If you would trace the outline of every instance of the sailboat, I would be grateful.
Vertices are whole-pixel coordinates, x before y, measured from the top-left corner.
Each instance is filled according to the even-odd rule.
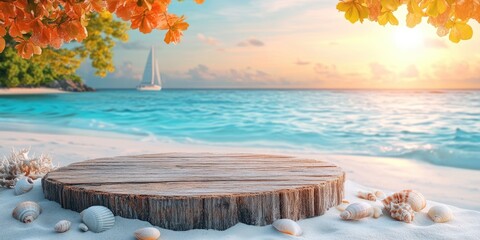
[[[159,72],[158,61],[155,57],[155,54],[153,46],[152,47],[148,56],[141,83],[137,86],[137,90],[142,91],[157,91],[162,90],[160,73]]]

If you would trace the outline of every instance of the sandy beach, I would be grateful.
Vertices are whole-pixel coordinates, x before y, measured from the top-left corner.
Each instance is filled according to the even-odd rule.
[[[50,88],[0,88],[0,96],[5,95],[34,95],[53,94],[59,94],[68,93],[66,92],[61,90]]]
[[[369,218],[354,222],[340,220],[338,209],[332,208],[323,216],[298,221],[305,233],[297,239],[369,239],[373,238],[384,239],[476,239],[480,231],[480,205],[477,200],[480,196],[480,177],[477,171],[439,166],[403,159],[388,159],[373,157],[328,155],[319,153],[252,148],[218,147],[192,144],[188,145],[169,142],[153,141],[117,134],[103,134],[85,131],[60,134],[17,132],[5,130],[0,133],[0,152],[7,155],[11,148],[31,147],[33,153],[51,153],[55,163],[64,166],[74,162],[100,157],[163,152],[238,152],[279,154],[313,158],[332,162],[342,167],[347,174],[345,198],[351,202],[365,201],[356,197],[355,193],[359,190],[383,189],[387,194],[404,189],[414,189],[423,193],[428,200],[426,208],[416,215],[415,221],[410,224],[396,221],[385,215],[378,219]],[[39,179],[33,190],[23,195],[15,196],[12,190],[0,190],[0,228],[6,229],[0,239],[134,239],[133,233],[136,229],[151,225],[147,222],[117,217],[115,227],[105,232],[97,234],[89,232],[83,233],[77,229],[80,219],[79,214],[69,210],[62,209],[58,203],[44,199]],[[226,231],[204,230],[193,230],[182,232],[161,229],[161,239],[291,239],[293,238],[279,233],[270,226],[259,227],[238,224]],[[21,223],[11,217],[11,212],[17,203],[26,200],[38,201],[44,211],[35,222],[29,225]],[[455,215],[455,220],[442,224],[435,224],[428,217],[426,213],[431,206],[438,204],[449,204]],[[53,231],[54,224],[63,218],[73,222],[72,230],[63,234],[58,234]]]

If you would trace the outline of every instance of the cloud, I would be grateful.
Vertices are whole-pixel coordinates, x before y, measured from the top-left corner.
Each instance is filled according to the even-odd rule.
[[[440,49],[448,48],[448,46],[443,39],[433,38],[425,38],[424,43],[425,47]]]
[[[395,73],[389,69],[384,65],[377,62],[373,62],[368,66],[370,66],[371,78],[372,76],[373,80],[379,81],[382,82],[382,81],[395,79]]]
[[[258,39],[254,38],[250,38],[250,39],[245,40],[237,44],[237,46],[242,47],[247,47],[251,46],[256,47],[262,47],[266,44],[265,43]]]
[[[143,70],[136,67],[129,61],[123,62],[121,66],[116,66],[116,71],[107,75],[104,79],[94,74],[95,70],[90,66],[92,62],[87,61],[83,63],[77,72],[85,81],[86,84],[92,87],[97,88],[135,88],[139,83],[142,76]]]
[[[131,42],[118,42],[118,46],[124,49],[131,50],[137,50],[150,49],[150,46],[140,41],[133,41]]]
[[[179,71],[166,73],[164,78],[164,86],[167,88],[263,88],[278,88],[291,87],[294,83],[260,70],[248,67],[249,68],[221,70],[213,70],[205,65],[201,64],[185,71]]]
[[[201,33],[197,34],[197,39],[204,43],[208,45],[215,46],[217,46],[221,43],[218,40],[212,37],[209,37]]]
[[[297,65],[302,66],[308,65],[311,63],[308,61],[303,61],[299,59],[296,59],[298,60],[294,63]]]
[[[419,72],[417,68],[414,64],[412,64],[408,66],[400,73],[400,77],[407,78],[415,78],[419,76]]]
[[[336,65],[332,64],[329,65],[327,64],[318,63],[314,65],[314,70],[316,74],[324,78],[329,78],[327,79],[335,78],[339,77],[339,76]]]

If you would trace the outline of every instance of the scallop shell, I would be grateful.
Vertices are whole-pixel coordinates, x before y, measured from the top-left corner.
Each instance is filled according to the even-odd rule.
[[[350,204],[348,200],[342,200],[342,203],[336,206],[336,209],[342,212],[347,208],[349,204]]]
[[[83,223],[80,223],[79,225],[79,229],[84,232],[87,232],[89,230],[87,226]]]
[[[375,196],[379,199],[385,199],[386,197],[385,193],[383,191],[377,190],[378,191],[374,191]]]
[[[54,230],[59,233],[63,233],[69,230],[71,226],[71,222],[67,220],[63,220],[59,221],[54,227]]]
[[[282,233],[291,235],[295,236],[299,236],[302,234],[302,230],[300,226],[294,221],[289,219],[279,219],[274,222],[273,222],[272,226],[277,230]]]
[[[365,199],[371,201],[376,201],[377,199],[375,195],[374,194],[374,193],[362,191],[359,191],[357,195],[359,197],[363,199]]]
[[[81,212],[81,217],[83,222],[87,226],[90,231],[97,233],[105,231],[113,227],[115,222],[114,214],[107,208],[103,206],[93,206],[88,208]]]
[[[30,223],[36,219],[40,214],[41,212],[41,208],[37,203],[30,201],[26,201],[18,204],[15,208],[12,213],[12,216],[18,220],[25,223]]]
[[[373,211],[373,216],[374,218],[378,218],[382,215],[383,215],[382,209],[379,207],[373,207],[374,213]]]
[[[397,220],[402,221],[409,223],[413,221],[414,219],[414,214],[415,214],[411,206],[407,203],[402,202],[398,203],[395,203],[391,202],[390,205],[389,210],[391,217]]]
[[[30,191],[33,187],[34,183],[32,179],[28,177],[24,177],[20,179],[15,185],[14,191],[15,195],[20,195]]]
[[[135,231],[134,234],[137,240],[157,240],[160,236],[160,231],[157,229],[153,227],[145,227],[147,228],[142,228]]]
[[[359,203],[353,203],[348,206],[340,215],[341,218],[345,220],[358,220],[363,218],[372,216],[373,214],[373,208],[370,204],[362,202],[357,202]]]
[[[389,203],[408,203],[411,207],[413,210],[417,212],[422,210],[426,205],[426,201],[423,195],[420,193],[416,191],[412,190],[405,190],[398,192],[382,200],[382,202],[387,210],[389,211],[390,209],[391,204]]]
[[[453,219],[453,213],[449,207],[442,205],[438,205],[429,209],[428,214],[428,215],[434,222],[439,223],[443,223]]]

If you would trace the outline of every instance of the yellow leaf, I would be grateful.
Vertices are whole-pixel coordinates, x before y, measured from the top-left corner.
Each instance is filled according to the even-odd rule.
[[[400,2],[397,0],[381,0],[381,4],[383,8],[383,11],[395,11],[400,6]]]
[[[427,4],[427,8],[426,13],[430,16],[436,17],[437,16],[443,13],[447,10],[448,4],[445,0],[429,0]]]
[[[339,2],[337,5],[337,9],[340,11],[345,12],[345,18],[351,22],[352,23],[354,23],[358,21],[363,22],[364,19],[368,17],[369,11],[368,13],[368,8],[364,6],[356,0],[352,0],[354,1],[343,2]]]
[[[393,14],[391,11],[389,11],[382,13],[378,18],[378,23],[381,25],[387,25],[385,24],[390,23],[392,25],[398,25],[398,20]]]
[[[421,23],[422,19],[422,15],[420,15],[413,13],[408,13],[407,15],[406,22],[408,27],[412,28]]]
[[[465,22],[455,22],[451,28],[449,38],[451,42],[457,43],[461,40],[466,40],[471,39],[473,35],[473,31],[471,27]]]

